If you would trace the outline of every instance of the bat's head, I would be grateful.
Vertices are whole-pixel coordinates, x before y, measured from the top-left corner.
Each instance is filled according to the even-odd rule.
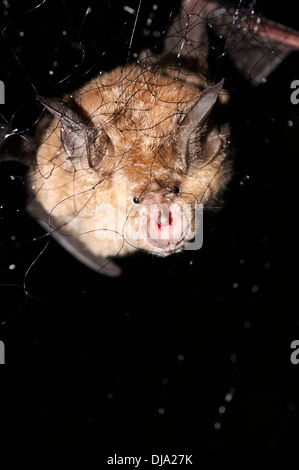
[[[106,75],[105,82],[89,84],[68,102],[56,99],[39,98],[45,106],[60,121],[38,153],[38,161],[45,159],[52,162],[60,144],[59,158],[51,169],[48,180],[37,195],[43,205],[48,204],[47,211],[60,220],[66,231],[79,234],[89,234],[88,246],[102,255],[114,255],[120,251],[124,254],[137,248],[163,255],[181,250],[185,244],[195,237],[202,203],[213,203],[227,182],[229,171],[225,171],[227,151],[227,129],[216,126],[213,120],[212,111],[222,91],[223,81],[201,90],[194,85],[175,79],[159,70],[151,71],[134,66],[124,71],[117,70]],[[54,145],[51,139],[58,139],[59,143]],[[55,198],[50,200],[50,192]]]

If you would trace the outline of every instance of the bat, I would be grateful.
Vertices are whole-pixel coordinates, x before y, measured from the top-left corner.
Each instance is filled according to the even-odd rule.
[[[110,258],[128,255],[140,249],[159,256],[165,256],[181,251],[195,238],[199,228],[196,213],[198,206],[213,208],[220,206],[233,170],[230,136],[229,115],[223,119],[229,99],[224,77],[216,77],[209,63],[209,56],[213,40],[224,40],[219,54],[228,56],[235,68],[255,85],[264,83],[267,77],[290,52],[299,48],[299,32],[256,15],[248,10],[223,7],[217,0],[184,0],[178,14],[173,20],[166,34],[162,52],[158,55],[148,50],[142,51],[137,61],[99,75],[80,88],[62,98],[36,97],[48,112],[37,126],[35,139],[38,143],[27,181],[29,196],[27,210],[69,252],[91,269],[110,276],[120,275],[120,268]]]

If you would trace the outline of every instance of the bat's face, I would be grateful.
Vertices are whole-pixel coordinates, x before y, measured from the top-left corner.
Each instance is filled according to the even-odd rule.
[[[210,119],[210,114],[221,90],[222,83],[203,91],[193,85],[178,81],[160,72],[146,70],[134,66],[121,75],[118,69],[107,75],[97,87],[93,83],[86,86],[76,98],[76,106],[80,104],[82,113],[92,118],[86,124],[75,108],[59,100],[45,101],[46,105],[59,121],[54,120],[54,127],[47,132],[47,136],[37,155],[39,173],[43,176],[42,185],[38,184],[37,199],[51,216],[51,224],[72,235],[79,236],[93,253],[105,256],[128,253],[138,248],[164,256],[182,249],[185,244],[195,237],[198,223],[196,215],[200,204],[216,197],[226,182],[223,171],[219,171],[226,154],[226,132],[216,127]]]
[[[138,249],[146,250],[159,255],[165,256],[181,249],[186,242],[194,237],[195,205],[193,201],[186,202],[187,198],[178,194],[179,188],[175,187],[173,191],[164,190],[155,180],[149,181],[147,177],[137,185],[124,184],[125,174],[120,178],[122,182],[119,191],[112,196],[113,204],[99,204],[97,208],[97,220],[94,233],[96,237],[104,239],[107,234],[110,241],[110,249],[117,250],[117,239],[122,238],[124,243],[121,251],[128,252]],[[139,191],[143,185],[143,192]],[[104,226],[108,231],[103,230]]]
[[[117,229],[114,233],[116,237],[121,234],[125,242],[124,251],[136,249],[140,249],[164,256],[181,250],[186,242],[191,240],[195,235],[196,210],[199,199],[195,194],[194,187],[196,186],[197,193],[201,192],[200,183],[190,184],[188,175],[178,174],[175,169],[166,168],[158,156],[156,160],[151,166],[141,165],[142,158],[139,159],[140,163],[136,167],[129,165],[114,175],[113,192],[110,196],[112,202],[111,206],[106,206],[106,210],[100,212],[103,218],[97,227],[104,223],[107,227],[116,221]],[[190,186],[193,186],[193,192],[190,192]],[[131,174],[134,167],[134,175]],[[112,240],[111,231],[109,235]]]
[[[181,151],[183,144],[180,139],[168,138],[164,145],[156,148],[151,155],[144,155],[140,146],[138,151],[133,148],[127,158],[122,161],[123,168],[113,174],[113,206],[117,208],[118,226],[118,231],[122,233],[126,241],[127,247],[141,249],[163,256],[182,250],[186,244],[195,238],[200,236],[200,212],[202,208],[201,204],[211,200],[218,195],[220,190],[227,181],[219,169],[224,164],[223,160],[224,154],[220,151],[213,161],[203,167],[199,166],[197,160],[189,164],[182,155]]]

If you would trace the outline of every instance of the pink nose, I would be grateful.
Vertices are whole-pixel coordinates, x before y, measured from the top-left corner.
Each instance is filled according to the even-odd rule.
[[[171,226],[173,221],[173,218],[172,213],[170,209],[167,204],[162,204],[158,206],[158,219],[157,217],[158,229],[161,230],[163,226],[164,227]],[[156,213],[154,216],[155,217]]]
[[[178,204],[170,204],[164,203],[162,204],[149,204],[147,212],[147,221],[146,219],[147,226],[146,228],[148,241],[153,245],[162,248],[166,248],[171,245],[176,246],[183,241],[186,235],[187,221],[186,217]]]

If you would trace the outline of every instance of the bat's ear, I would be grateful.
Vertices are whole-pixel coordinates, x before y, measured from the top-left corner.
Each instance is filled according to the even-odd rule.
[[[38,100],[44,105],[46,109],[58,119],[59,119],[61,127],[61,141],[65,152],[69,159],[87,158],[88,162],[90,168],[96,169],[107,150],[109,138],[105,131],[101,129],[101,139],[98,139],[96,129],[92,126],[87,118],[83,116],[79,109],[78,109],[61,99],[55,98],[45,98],[37,95]],[[95,141],[96,137],[100,144],[95,153]]]
[[[196,158],[197,162],[196,163],[198,169],[208,164],[213,159],[217,152],[215,145],[215,151],[212,151],[212,148],[207,149],[199,155],[194,156],[190,155],[190,142],[195,139],[196,141],[196,136],[202,135],[202,131],[205,127],[205,124],[217,100],[224,83],[224,78],[219,83],[206,89],[202,94],[198,101],[195,104],[187,113],[183,120],[177,133],[177,137],[183,148],[183,155],[185,156],[187,164]],[[215,140],[212,144],[216,144]]]

